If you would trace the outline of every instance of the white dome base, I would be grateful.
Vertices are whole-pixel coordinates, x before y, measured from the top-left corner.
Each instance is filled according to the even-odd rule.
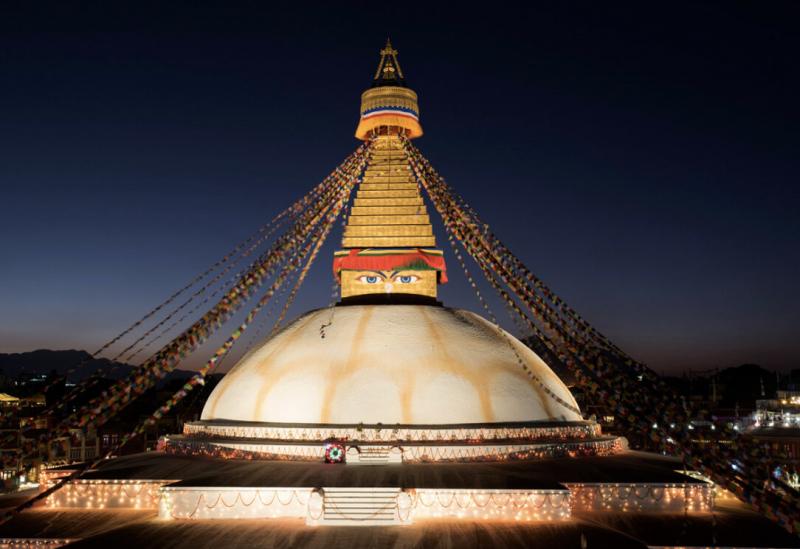
[[[304,424],[373,424],[434,425],[545,421],[581,421],[576,403],[565,385],[536,354],[518,340],[477,315],[466,311],[426,305],[351,305],[313,311],[297,319],[284,330],[246,355],[222,380],[209,397],[202,414],[202,420],[218,420]],[[571,407],[561,404],[525,374],[520,359],[546,387]]]

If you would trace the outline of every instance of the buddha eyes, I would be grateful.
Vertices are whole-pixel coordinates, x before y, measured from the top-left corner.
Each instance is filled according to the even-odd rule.
[[[388,277],[384,275],[379,275],[365,275],[359,276],[357,280],[365,284],[377,284],[386,281]],[[419,277],[414,275],[397,275],[390,281],[400,284],[411,284],[419,280]]]

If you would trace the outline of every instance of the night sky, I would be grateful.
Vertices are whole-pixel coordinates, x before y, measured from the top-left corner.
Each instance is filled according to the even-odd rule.
[[[573,307],[627,351],[662,373],[754,362],[775,369],[800,368],[800,222],[797,183],[800,164],[800,3],[722,1],[714,3],[591,2],[525,7],[486,2],[476,11],[400,1],[279,9],[266,2],[180,5],[153,9],[134,4],[39,3],[28,12],[4,2],[0,14],[0,352],[71,348],[94,350],[194,276],[328,174],[354,147],[360,93],[369,85],[387,34],[391,37],[409,85],[418,92],[425,135],[415,143],[511,249]],[[298,298],[293,315],[329,302],[331,243]],[[439,292],[445,304],[480,310],[450,255],[451,283]]]

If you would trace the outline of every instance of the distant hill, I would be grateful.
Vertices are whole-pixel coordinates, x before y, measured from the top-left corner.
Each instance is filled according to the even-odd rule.
[[[69,381],[80,381],[99,370],[103,371],[106,377],[117,379],[127,376],[135,366],[119,362],[114,362],[105,358],[93,359],[88,352],[81,350],[51,350],[43,349],[29,352],[8,354],[0,353],[0,369],[5,376],[15,378],[25,374],[34,375],[54,372],[63,375],[69,372]],[[176,370],[170,374],[169,378],[189,378],[194,372],[183,370]]]
[[[767,399],[775,397],[779,379],[784,386],[791,386],[793,373],[780,376],[776,372],[768,370],[756,364],[743,364],[738,366],[715,370],[706,370],[701,375],[689,373],[685,373],[681,376],[664,376],[664,380],[680,394],[687,396],[700,397],[704,399],[710,399],[715,391],[717,399],[716,405],[722,408],[731,408],[740,407],[746,409],[753,409],[758,399]]]
[[[756,399],[774,398],[777,388],[777,378],[775,373],[755,364],[744,364],[739,366],[723,369],[718,373],[719,389],[721,396],[721,405],[733,406],[737,405],[749,407],[754,407]]]

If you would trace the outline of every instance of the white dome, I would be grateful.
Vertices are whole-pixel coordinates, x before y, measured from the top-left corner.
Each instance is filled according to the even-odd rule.
[[[202,420],[225,420],[259,422],[346,424],[415,424],[419,425],[543,421],[580,421],[580,415],[555,401],[520,367],[517,354],[551,391],[577,409],[575,402],[567,387],[533,351],[509,334],[506,339],[494,325],[475,314],[461,310],[421,305],[353,305],[313,311],[300,317],[281,332],[247,354],[219,383],[204,406]],[[330,322],[322,339],[319,329]]]

